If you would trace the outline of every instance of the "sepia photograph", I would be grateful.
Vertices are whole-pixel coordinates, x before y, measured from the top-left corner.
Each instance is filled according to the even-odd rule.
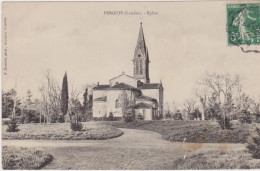
[[[260,169],[260,1],[226,1],[200,1],[136,2],[132,1],[110,2],[29,1],[25,2],[2,1],[1,32],[1,116],[1,130],[2,170],[9,170],[198,170],[221,169]]]

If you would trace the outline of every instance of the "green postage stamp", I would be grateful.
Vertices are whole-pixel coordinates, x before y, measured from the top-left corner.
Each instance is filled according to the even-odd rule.
[[[260,3],[249,3],[245,4],[227,4],[227,20],[228,44],[229,46],[236,45],[260,45]]]

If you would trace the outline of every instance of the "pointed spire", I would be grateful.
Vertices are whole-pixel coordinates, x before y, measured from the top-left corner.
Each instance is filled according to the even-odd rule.
[[[135,52],[135,57],[140,49],[141,53],[143,53],[143,55],[147,56],[147,48],[145,42],[144,34],[143,31],[142,22],[140,22],[140,26],[138,38],[136,47]]]

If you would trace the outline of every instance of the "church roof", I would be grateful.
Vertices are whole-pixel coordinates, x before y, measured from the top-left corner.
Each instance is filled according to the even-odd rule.
[[[135,79],[135,78],[126,74],[125,73],[124,71],[123,73],[118,76],[115,77],[109,80],[112,80],[122,76],[123,75],[124,75],[130,78]]]
[[[145,100],[150,101],[157,102],[157,100],[153,98],[146,96],[143,95],[135,98],[138,100]]]
[[[154,108],[152,106],[146,103],[141,102],[141,103],[136,104],[130,107],[130,108],[137,109],[149,109]]]
[[[159,83],[146,83],[148,84],[143,84],[138,87],[140,89],[159,89],[161,84]]]
[[[111,85],[98,85],[92,89],[97,90],[105,90],[111,87],[109,86]]]
[[[105,96],[98,98],[94,99],[94,101],[102,101],[106,102],[107,100],[107,96]]]
[[[120,83],[115,85],[111,87],[110,88],[110,89],[114,89],[127,90],[131,90],[140,91],[140,90],[134,87],[124,83]]]
[[[146,48],[146,46],[143,30],[142,23],[140,23],[140,28],[137,42],[135,50],[135,57],[137,56],[139,51],[141,51],[142,54],[146,56],[146,58],[149,58],[147,46]]]

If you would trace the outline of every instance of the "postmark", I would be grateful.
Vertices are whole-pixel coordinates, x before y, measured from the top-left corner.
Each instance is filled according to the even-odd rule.
[[[227,4],[227,27],[228,45],[230,46],[251,45],[260,45],[260,3],[245,3],[241,4]]]

